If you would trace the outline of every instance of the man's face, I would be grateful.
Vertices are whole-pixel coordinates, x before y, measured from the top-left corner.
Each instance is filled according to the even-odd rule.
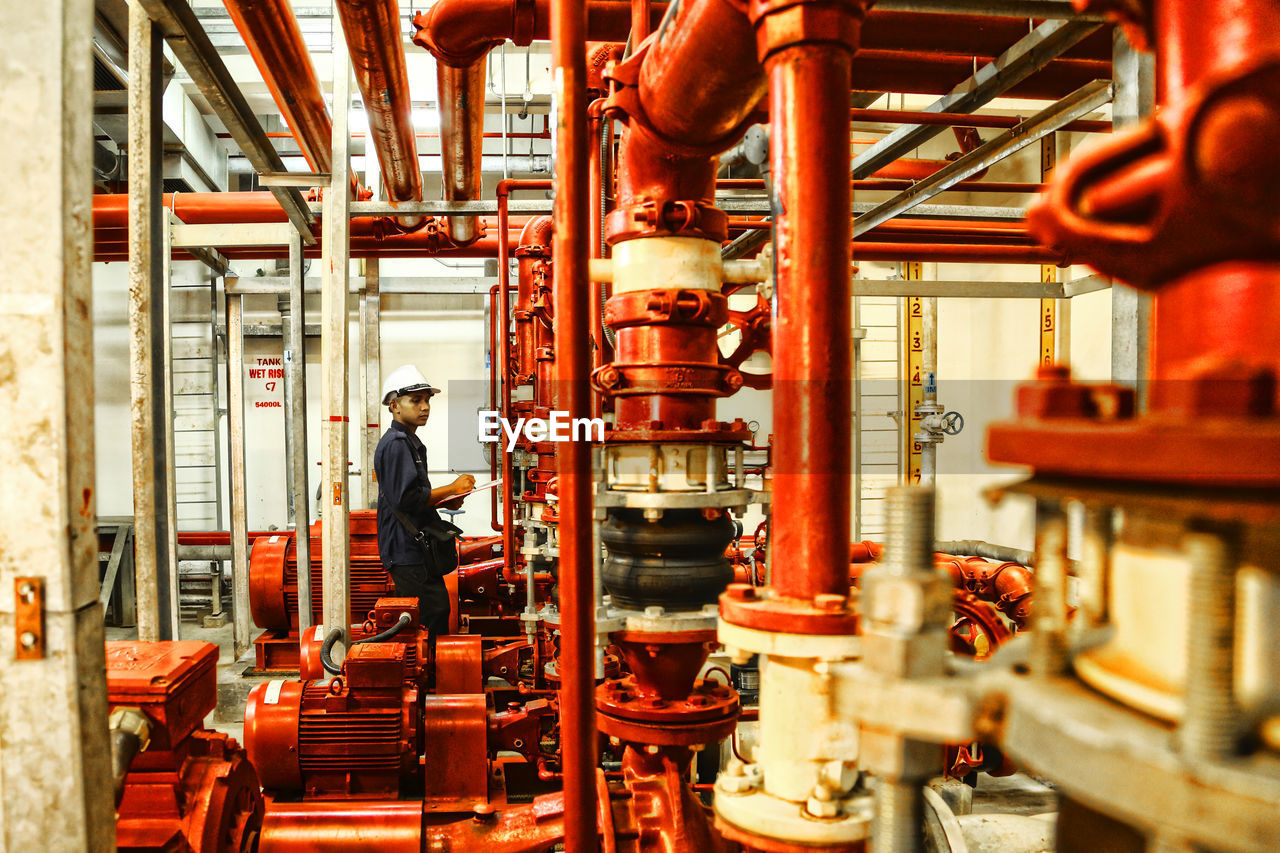
[[[430,393],[425,392],[416,392],[398,397],[393,400],[390,407],[394,418],[405,426],[419,427],[426,424],[431,410]]]

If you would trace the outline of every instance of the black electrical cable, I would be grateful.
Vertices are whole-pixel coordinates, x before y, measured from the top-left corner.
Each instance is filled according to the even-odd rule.
[[[326,637],[322,645],[320,653],[321,663],[325,670],[335,675],[341,673],[341,668],[333,663],[330,656],[333,646],[342,636],[342,629],[334,627]]]
[[[366,638],[358,641],[352,645],[364,643],[373,643],[382,642],[395,636],[412,622],[412,616],[407,612],[402,612],[399,617],[397,623],[385,631],[372,637]]]
[[[327,635],[322,645],[320,653],[321,662],[326,671],[336,675],[341,673],[341,667],[333,663],[331,656],[333,646],[342,636],[341,628],[334,628]],[[412,623],[412,616],[407,612],[402,612],[395,624],[383,632],[374,636],[360,640],[352,644],[353,646],[358,644],[383,642],[392,638]]]

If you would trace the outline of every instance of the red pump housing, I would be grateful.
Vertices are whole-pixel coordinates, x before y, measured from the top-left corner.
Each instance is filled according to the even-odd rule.
[[[117,844],[120,851],[200,851],[204,853],[239,853],[254,849],[264,810],[257,774],[237,742],[223,733],[203,728],[203,718],[215,708],[218,647],[207,642],[156,642],[115,641],[106,643],[106,673],[110,709],[137,708],[150,723],[150,743],[131,760],[117,812]]]

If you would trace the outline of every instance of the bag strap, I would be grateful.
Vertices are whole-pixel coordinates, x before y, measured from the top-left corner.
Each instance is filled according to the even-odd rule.
[[[391,507],[394,514],[412,538],[425,548],[428,544],[426,534],[418,528],[402,510],[397,504]]]

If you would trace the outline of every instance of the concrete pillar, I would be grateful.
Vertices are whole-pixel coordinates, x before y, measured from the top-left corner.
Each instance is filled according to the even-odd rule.
[[[102,617],[99,599],[95,508],[94,411],[91,286],[92,88],[90,49],[93,4],[88,0],[53,0],[34,4],[0,4],[0,40],[6,68],[0,107],[6,121],[11,199],[0,211],[0,423],[0,619],[0,850],[113,851],[114,847]]]

